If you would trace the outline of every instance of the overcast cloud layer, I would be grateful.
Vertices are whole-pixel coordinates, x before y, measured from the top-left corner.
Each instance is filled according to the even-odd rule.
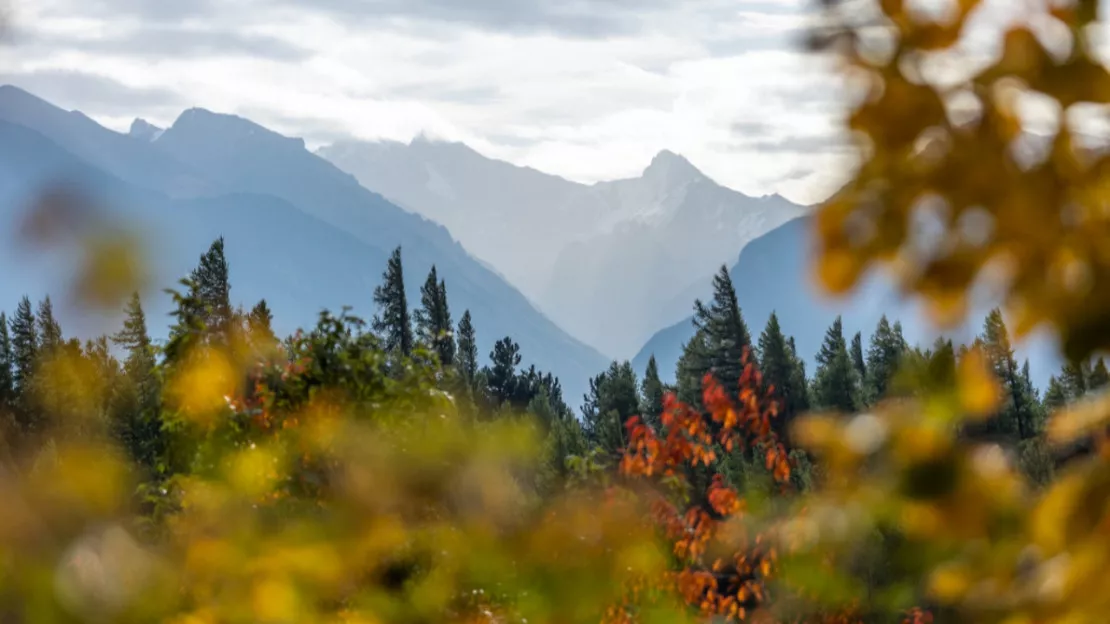
[[[344,137],[407,140],[418,134],[467,142],[485,154],[585,182],[637,175],[661,148],[680,152],[718,181],[749,194],[779,192],[798,202],[817,201],[840,182],[847,155],[836,129],[843,105],[839,82],[821,59],[799,52],[807,0],[187,0],[13,0],[10,47],[0,51],[0,82],[12,82],[68,108],[78,109],[112,127],[125,130],[135,115],[166,126],[185,108],[195,106],[239,114],[317,146]]]

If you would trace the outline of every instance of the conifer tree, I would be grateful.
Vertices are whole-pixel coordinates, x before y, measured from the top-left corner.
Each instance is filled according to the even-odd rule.
[[[653,354],[649,360],[642,384],[643,414],[644,422],[657,431],[661,429],[661,418],[664,408],[664,400],[665,390],[658,373],[658,366]]]
[[[489,393],[498,406],[511,401],[516,397],[517,386],[516,367],[522,362],[518,344],[508,336],[496,342],[490,356],[492,366],[488,369],[486,374]]]
[[[200,312],[207,334],[226,344],[232,330],[233,312],[230,300],[229,267],[226,260],[223,236],[219,237],[201,257],[199,263],[190,276],[196,290],[195,294],[202,308]]]
[[[475,332],[472,322],[470,311],[466,309],[458,325],[458,367],[463,377],[469,384],[473,384],[475,378],[478,372],[478,353]]]
[[[788,429],[795,416],[808,407],[807,391],[804,379],[804,365],[796,358],[791,345],[783,334],[776,314],[772,313],[764,330],[759,339],[759,356],[764,385],[772,391],[772,395],[778,406],[778,416],[771,422],[781,439],[785,440]]]
[[[590,391],[584,398],[582,409],[584,431],[589,442],[612,456],[619,454],[625,445],[625,424],[630,417],[640,414],[640,408],[636,376],[629,362],[619,363],[613,362],[607,370],[590,380]]]
[[[1110,374],[1105,363],[1104,359],[1100,357],[1096,362],[1091,371],[1088,381],[1088,387],[1089,391],[1097,391],[1106,387],[1110,382]]]
[[[14,356],[12,343],[10,337],[7,318],[5,313],[0,310],[0,414],[5,413],[15,405],[16,391],[14,375]]]
[[[50,353],[59,348],[63,342],[62,330],[54,314],[51,300],[48,294],[39,304],[36,323],[38,328],[39,348],[40,353]]]
[[[862,382],[866,377],[867,372],[862,342],[862,332],[857,332],[853,338],[851,346],[851,354],[853,365],[856,371],[858,379]]]
[[[1061,373],[1060,380],[1066,389],[1069,401],[1074,401],[1080,399],[1087,393],[1088,387],[1088,373],[1084,364],[1068,362],[1063,365]]]
[[[817,407],[849,413],[854,412],[858,406],[856,391],[856,373],[843,334],[842,319],[838,317],[827,331],[824,341],[816,358],[817,364],[814,380],[814,401]]]
[[[996,308],[987,315],[980,341],[984,352],[991,363],[996,376],[1003,387],[1006,402],[997,418],[993,422],[993,429],[999,433],[1016,435],[1021,439],[1026,439],[1035,434],[1037,416],[1032,395],[1034,390],[1030,382],[1028,389],[1017,364],[1001,311]]]
[[[743,371],[743,359],[745,350],[751,347],[750,335],[742,315],[733,283],[726,267],[722,266],[713,279],[714,293],[713,299],[708,306],[699,300],[695,302],[694,325],[697,331],[695,339],[688,343],[681,362],[685,370],[679,370],[680,382],[696,383],[699,390],[703,375],[710,373],[729,391],[735,396],[738,392],[738,381]],[[694,405],[700,405],[700,390],[694,396]],[[754,353],[750,361],[754,364]]]
[[[158,459],[164,452],[166,443],[160,411],[160,385],[155,370],[155,356],[139,294],[133,293],[126,307],[123,328],[110,339],[114,344],[126,350],[127,354],[123,367],[124,376],[127,381],[127,392],[121,397],[116,409],[117,413],[113,419],[118,436],[136,462],[152,474],[156,472]]]
[[[404,285],[401,248],[397,247],[392,253],[383,276],[383,283],[374,291],[374,300],[380,310],[372,322],[374,330],[382,336],[386,349],[407,356],[411,354],[413,346],[413,333]]]
[[[1065,406],[1068,402],[1068,395],[1066,387],[1056,376],[1051,376],[1043,398],[1043,403],[1045,410],[1051,413]]]
[[[264,298],[255,305],[247,316],[247,328],[252,342],[257,346],[275,345],[278,341],[272,327],[273,319],[273,314]]]
[[[898,323],[892,328],[885,314],[880,320],[872,337],[867,353],[865,365],[866,375],[864,386],[864,394],[869,401],[877,401],[885,397],[888,391],[889,385],[900,365],[906,346],[904,339],[901,334],[901,327]]]
[[[453,365],[457,350],[453,328],[453,323],[447,297],[447,291],[445,281],[441,280],[439,284],[438,293],[439,302],[438,307],[441,314],[439,321],[437,351],[440,361],[445,368]]]
[[[442,366],[447,367],[452,365],[455,353],[455,346],[451,319],[447,301],[445,282],[438,279],[436,267],[433,265],[425,282],[421,289],[421,307],[415,312],[416,338],[436,353]]]
[[[14,368],[13,377],[17,393],[23,395],[28,388],[32,378],[35,362],[38,354],[39,342],[37,327],[30,300],[25,295],[19,303],[15,314],[10,321],[11,338]]]

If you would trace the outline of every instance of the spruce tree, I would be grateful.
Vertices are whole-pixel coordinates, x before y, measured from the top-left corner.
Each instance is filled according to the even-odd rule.
[[[447,302],[445,282],[438,279],[436,267],[433,265],[421,290],[421,306],[415,313],[416,335],[418,340],[435,352],[442,366],[447,367],[452,365],[455,353],[455,346],[449,309]]]
[[[898,323],[892,328],[885,314],[880,320],[872,336],[865,362],[866,376],[864,386],[864,393],[869,401],[877,401],[886,397],[890,383],[899,367],[906,348],[905,341],[901,334],[901,327]]]
[[[785,440],[789,425],[798,414],[808,406],[804,376],[804,368],[799,376],[799,363],[782,331],[776,314],[772,313],[759,340],[760,367],[764,384],[771,392],[771,397],[777,402],[778,416],[771,422],[780,438]]]
[[[410,356],[413,346],[413,335],[404,284],[401,251],[401,247],[397,247],[392,253],[383,276],[383,283],[374,291],[374,300],[379,310],[372,323],[374,330],[382,336],[386,350]]]
[[[653,354],[649,360],[642,383],[643,415],[644,422],[658,432],[661,428],[661,418],[664,408],[664,400],[665,390],[658,373],[657,363]]]
[[[1104,359],[1100,357],[1095,364],[1088,379],[1088,389],[1093,392],[1105,388],[1110,382],[1110,374],[1105,363]]]
[[[14,366],[13,371],[13,379],[17,393],[24,395],[27,391],[33,375],[33,370],[38,353],[39,341],[35,317],[32,311],[31,303],[28,297],[24,296],[18,305],[16,312],[10,322],[12,349]]]
[[[438,308],[441,314],[439,320],[437,348],[436,348],[440,361],[445,368],[453,365],[457,350],[453,329],[453,323],[447,297],[447,291],[445,281],[441,280],[439,285],[438,292],[439,303]]]
[[[221,237],[212,243],[208,251],[201,256],[199,263],[190,276],[196,290],[195,294],[201,306],[201,317],[208,335],[221,342],[228,342],[232,330],[233,312],[230,300],[229,270],[224,249],[224,239]]]
[[[819,408],[851,413],[857,409],[858,405],[856,393],[856,372],[851,360],[843,333],[842,320],[838,316],[832,326],[827,330],[825,338],[816,359],[817,365],[814,380],[814,401]]]
[[[804,359],[799,356],[794,338],[790,337],[787,342],[788,352],[789,356],[794,364],[792,375],[792,387],[796,389],[796,395],[792,397],[794,408],[794,414],[799,414],[806,411],[810,408],[811,402],[809,391],[809,385],[807,377]]]
[[[13,347],[8,328],[8,321],[5,313],[0,310],[0,413],[5,413],[15,405],[16,389],[14,375],[14,356]]]
[[[1088,387],[1088,374],[1083,364],[1068,362],[1063,365],[1060,378],[1066,390],[1070,401],[1074,401],[1080,399],[1087,393]]]
[[[983,351],[991,363],[995,375],[1002,386],[1006,400],[997,418],[991,421],[991,429],[997,433],[1016,435],[1023,440],[1035,434],[1037,415],[1032,396],[1033,389],[1030,382],[1028,389],[1017,364],[1001,311],[996,308],[988,314],[980,340]]]
[[[518,345],[508,336],[496,342],[490,356],[492,366],[486,372],[489,393],[498,406],[512,401],[516,396],[517,385],[516,368],[521,362],[521,357]]]
[[[277,338],[272,328],[273,318],[273,314],[264,298],[255,305],[247,316],[247,326],[252,342],[258,345],[272,345],[277,343]]]
[[[44,353],[51,353],[60,347],[63,342],[62,330],[54,314],[51,299],[48,294],[38,305],[37,323],[39,343],[39,352]]]
[[[1066,387],[1056,376],[1051,376],[1046,391],[1043,398],[1043,405],[1046,411],[1050,413],[1055,411],[1065,406],[1068,402],[1068,395]]]
[[[122,329],[111,338],[113,343],[126,350],[127,354],[123,367],[128,390],[120,398],[113,420],[117,435],[134,460],[151,474],[157,472],[158,460],[164,454],[166,444],[160,410],[160,385],[155,369],[156,365],[154,347],[148,331],[139,293],[133,293],[125,310],[126,317]]]
[[[590,391],[584,398],[582,409],[584,431],[589,442],[613,457],[620,454],[626,444],[625,425],[630,417],[640,414],[640,408],[636,376],[629,362],[619,363],[613,362],[607,370],[590,380]]]
[[[478,353],[475,332],[472,322],[470,311],[466,309],[458,325],[458,368],[464,379],[472,385],[478,372]]]
[[[853,365],[856,371],[858,379],[862,382],[866,377],[867,372],[862,342],[862,332],[857,332],[853,338],[851,346],[851,354]]]
[[[751,344],[750,335],[742,315],[733,283],[726,267],[722,266],[713,279],[714,293],[713,300],[707,305],[698,299],[695,303],[694,325],[696,329],[696,338],[689,343],[682,362],[686,370],[679,372],[680,380],[684,376],[688,383],[694,380],[700,385],[702,377],[709,372],[735,397],[738,393],[738,382],[743,371],[743,356]],[[694,402],[700,406],[700,399]]]

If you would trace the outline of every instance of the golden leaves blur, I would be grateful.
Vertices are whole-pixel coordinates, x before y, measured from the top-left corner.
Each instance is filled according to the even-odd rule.
[[[1012,9],[1044,27],[1035,33],[1020,22],[1005,33],[1000,55],[984,68],[964,45],[982,1],[953,2],[945,19],[939,22],[899,1],[879,3],[893,45],[891,54],[876,56],[869,49],[875,34],[851,2],[833,0],[825,4],[826,29],[813,39],[816,46],[834,51],[852,76],[865,76],[871,91],[850,113],[848,127],[858,135],[864,160],[851,181],[817,213],[817,275],[829,292],[844,293],[875,263],[913,269],[897,272],[906,291],[923,295],[938,321],[953,323],[966,313],[965,293],[992,262],[1005,257],[1011,275],[1004,288],[1007,305],[1020,316],[1019,333],[1047,321],[1064,337],[1069,356],[1080,358],[1110,342],[1110,256],[1102,252],[1110,238],[1110,215],[1100,208],[1106,199],[1105,173],[1110,167],[1110,155],[1100,148],[1083,147],[1085,128],[1074,113],[1084,106],[1110,104],[1110,74],[1094,56],[1095,36],[1089,27],[1097,2],[1033,3]],[[1031,163],[1022,161],[1015,146],[1029,137],[1018,110],[1022,102],[1034,96],[1059,104],[1059,129],[1048,140],[1046,157]],[[930,241],[922,241],[916,220],[926,199],[942,209],[933,215],[942,232]],[[958,98],[963,109],[978,111],[971,117],[952,118],[947,107]],[[1040,32],[1071,41],[1053,40],[1053,49],[1070,49],[1062,55],[1047,49]],[[941,53],[946,60],[944,74],[925,66]]]

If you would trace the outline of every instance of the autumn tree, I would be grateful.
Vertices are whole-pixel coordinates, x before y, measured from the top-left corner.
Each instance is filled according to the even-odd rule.
[[[392,253],[383,276],[383,283],[377,287],[374,293],[374,301],[379,310],[372,323],[373,329],[381,335],[387,350],[406,356],[411,354],[414,342],[409,310],[405,291],[401,251],[398,246]]]

